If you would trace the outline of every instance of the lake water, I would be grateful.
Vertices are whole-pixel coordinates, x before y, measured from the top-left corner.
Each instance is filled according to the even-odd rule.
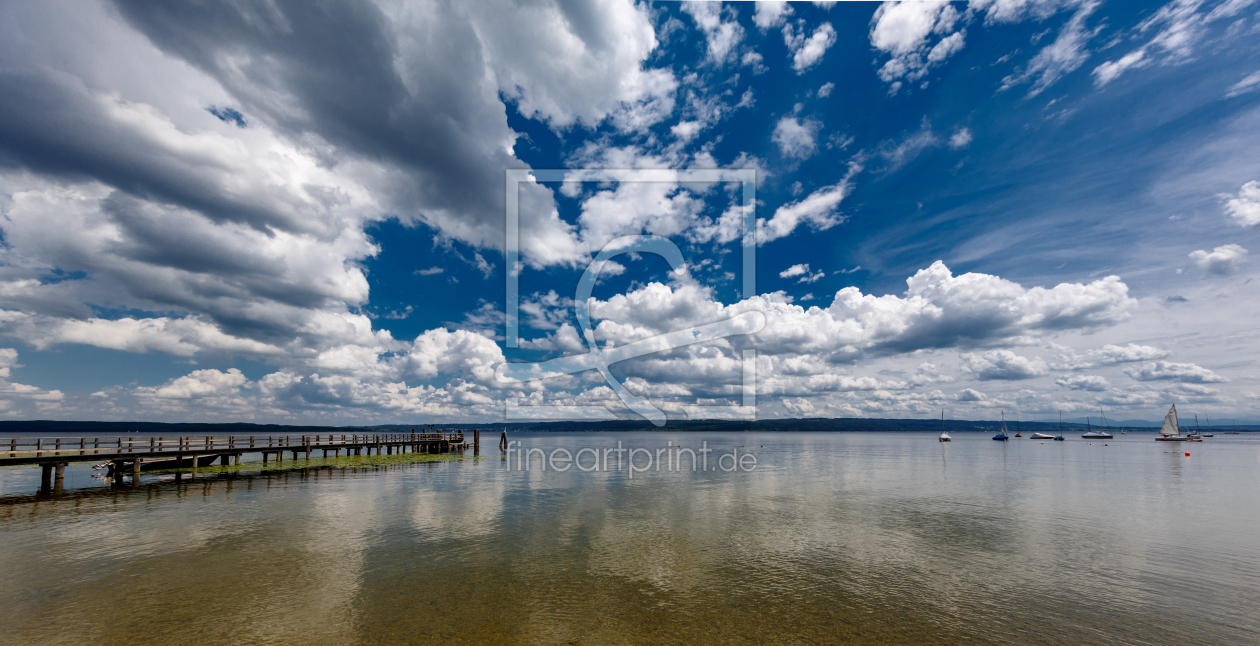
[[[38,469],[0,470],[0,644],[408,644],[431,643],[616,644],[1257,644],[1260,632],[1260,435],[1220,436],[1198,443],[1161,443],[1146,433],[1102,441],[992,441],[987,434],[958,433],[951,444],[920,433],[659,433],[519,434],[525,447],[581,449],[714,447],[709,471],[649,470],[553,471],[536,458],[526,473],[492,447],[478,460],[264,472],[250,466],[235,474],[201,473],[193,480],[146,474],[140,484],[104,485],[81,466],[69,470],[63,494],[37,497]],[[757,456],[754,469],[714,470],[716,456],[734,449]]]

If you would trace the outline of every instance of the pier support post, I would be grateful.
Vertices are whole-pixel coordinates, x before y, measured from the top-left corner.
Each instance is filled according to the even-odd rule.
[[[473,442],[474,456],[479,455],[480,444],[479,433],[479,429],[474,429],[473,436]]]
[[[64,480],[64,476],[66,467],[69,463],[58,463],[55,465],[54,478],[56,481],[60,481]]]
[[[506,452],[508,447],[508,443],[506,431],[505,429],[501,434],[499,442],[499,447],[502,452]]]
[[[234,462],[237,467],[241,464],[241,454],[237,453],[234,457]]]
[[[42,470],[40,490],[43,493],[49,492],[52,487],[52,480],[54,465],[50,463],[40,464]]]
[[[138,484],[141,471],[141,462],[139,458],[136,458],[132,463],[132,470],[133,484]]]
[[[265,466],[268,462],[268,452],[263,451],[265,452],[262,452],[262,462]]]
[[[225,454],[221,456],[220,462],[222,466],[229,466],[231,458],[231,454]]]

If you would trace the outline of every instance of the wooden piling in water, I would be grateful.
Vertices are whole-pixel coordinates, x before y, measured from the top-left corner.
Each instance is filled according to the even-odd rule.
[[[480,455],[479,454],[480,441],[479,436],[479,429],[474,429],[473,436],[473,442],[474,456]]]

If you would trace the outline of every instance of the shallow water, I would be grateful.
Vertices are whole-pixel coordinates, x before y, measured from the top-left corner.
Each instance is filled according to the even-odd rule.
[[[587,644],[810,644],[815,643],[1260,644],[1260,437],[1244,434],[1170,446],[1142,433],[1100,442],[991,441],[987,434],[959,433],[949,445],[919,433],[662,433],[518,434],[528,448],[630,447],[711,446],[720,454],[740,445],[758,459],[753,470],[555,472],[534,460],[529,471],[510,470],[493,447],[482,459],[273,472],[204,473],[176,484],[170,475],[145,475],[139,485],[105,486],[82,467],[70,468],[64,493],[36,497],[38,469],[0,470],[0,644],[245,643],[273,644],[560,643]]]

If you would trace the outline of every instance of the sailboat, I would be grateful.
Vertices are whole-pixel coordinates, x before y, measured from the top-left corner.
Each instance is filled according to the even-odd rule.
[[[1094,439],[1108,439],[1113,438],[1113,435],[1104,431],[1095,431],[1091,429],[1086,433],[1081,438]],[[1102,418],[1105,427],[1106,423],[1105,412]],[[1087,417],[1087,428],[1089,424]]]
[[[944,413],[942,409],[941,418],[941,432],[938,438],[938,442],[949,442],[952,438],[945,432],[944,425]]]
[[[1226,431],[1225,434],[1239,434],[1239,433],[1236,429],[1236,420],[1232,420],[1233,426],[1233,430],[1229,431]]]
[[[1197,414],[1195,416],[1195,430],[1187,435],[1187,441],[1202,441],[1202,436],[1200,435]]]
[[[1175,404],[1170,407],[1170,409],[1159,432],[1161,436],[1154,438],[1158,441],[1186,441],[1190,438],[1181,435]]]
[[[1022,436],[1020,430],[1021,428],[1020,421],[1017,414],[1017,432],[1014,437],[1018,438]]]
[[[1065,438],[1063,434],[1062,414],[1060,411],[1060,431],[1059,435],[1052,438],[1056,441],[1065,441]]]
[[[1007,435],[1008,429],[1004,417],[1004,411],[1002,414],[1002,424],[1001,429],[998,434],[992,437],[993,440],[1004,441],[1009,439]]]
[[[1214,437],[1214,435],[1211,431],[1210,418],[1209,416],[1207,419],[1208,432],[1202,433],[1199,437]]]

